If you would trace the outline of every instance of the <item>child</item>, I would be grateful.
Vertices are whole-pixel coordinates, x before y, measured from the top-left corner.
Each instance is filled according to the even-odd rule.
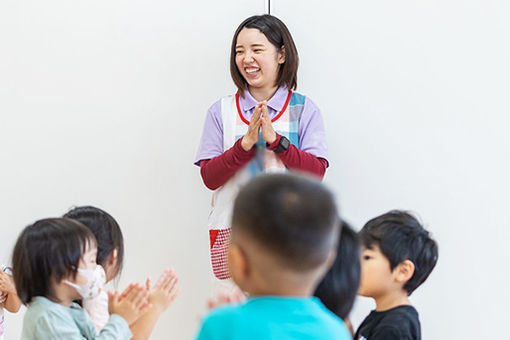
[[[96,263],[97,248],[94,236],[87,228],[77,221],[65,218],[52,218],[38,221],[24,229],[18,238],[13,253],[13,275],[21,302],[28,306],[24,319],[22,333],[22,340],[37,339],[41,340],[52,339],[80,340],[85,339],[131,339],[129,325],[138,319],[147,307],[147,291],[140,285],[130,285],[129,290],[122,299],[118,292],[109,293],[110,317],[102,331],[97,336],[95,326],[86,313],[74,300],[92,298],[101,291],[104,278]]]
[[[314,295],[318,297],[326,307],[342,319],[343,319],[352,334],[354,333],[351,325],[348,319],[348,315],[352,308],[359,288],[360,280],[360,247],[358,235],[346,222],[342,222],[342,228],[339,237],[338,248],[335,261],[330,269],[316,289]]]
[[[319,109],[309,98],[294,92],[297,84],[298,54],[292,36],[283,22],[271,15],[251,16],[242,22],[235,32],[232,42],[230,58],[230,71],[234,82],[238,89],[235,96],[228,96],[219,100],[209,108],[195,164],[200,166],[204,184],[213,191],[212,209],[208,221],[210,241],[211,260],[214,274],[218,279],[227,279],[229,275],[226,263],[226,253],[230,232],[230,224],[233,202],[239,188],[251,178],[261,173],[289,169],[300,170],[322,177],[328,167],[325,129]]]
[[[11,269],[3,265],[0,272],[0,340],[4,340],[5,327],[3,309],[5,309],[10,312],[14,313],[18,312],[22,302],[18,298],[15,287],[14,282],[11,275]]]
[[[425,281],[435,266],[438,258],[438,248],[436,242],[430,238],[429,234],[414,217],[404,211],[391,211],[369,221],[360,232],[360,236],[363,246],[361,284],[359,294],[363,296],[375,298],[376,310],[371,312],[356,331],[355,339],[379,340],[384,339],[404,339],[421,340],[420,324],[417,311],[410,303],[408,296]]]
[[[124,250],[123,236],[120,227],[114,218],[106,212],[98,208],[90,206],[82,206],[73,209],[64,215],[64,217],[71,218],[78,221],[87,227],[94,235],[97,241],[97,264],[104,268],[106,275],[106,282],[109,282],[120,275],[123,266]],[[172,270],[165,270],[151,291],[149,278],[146,284],[149,293],[149,302],[151,306],[147,311],[137,322],[130,326],[133,334],[133,339],[148,339],[154,328],[157,321],[161,315],[169,306],[175,298],[177,294],[177,278],[175,274]],[[96,298],[83,301],[83,306],[95,324],[98,332],[102,329],[108,320],[109,316],[108,309],[108,296],[104,290]]]
[[[218,339],[241,340],[258,339],[328,339],[346,340],[351,338],[342,320],[326,309],[317,297],[311,297],[315,287],[334,260],[339,228],[335,203],[331,193],[315,180],[295,175],[275,174],[258,177],[244,187],[235,201],[232,223],[232,240],[228,254],[229,267],[233,280],[249,297],[246,303],[223,306],[215,309],[204,319],[197,340]]]

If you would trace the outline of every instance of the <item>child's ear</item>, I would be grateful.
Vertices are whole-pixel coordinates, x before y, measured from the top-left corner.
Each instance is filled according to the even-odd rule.
[[[112,253],[109,259],[108,264],[114,267],[117,265],[118,252],[118,248],[115,248],[112,252]]]
[[[329,253],[325,264],[326,271],[324,272],[328,272],[333,265],[337,256],[337,252],[335,249],[331,249]]]
[[[409,281],[412,277],[414,273],[415,269],[415,266],[413,262],[409,260],[406,260],[402,262],[395,268],[395,278],[397,282],[405,284],[405,282]]]
[[[278,52],[278,64],[283,64],[285,62],[286,58],[286,53],[285,46],[282,46]]]
[[[230,244],[228,251],[228,265],[230,273],[234,282],[242,288],[242,284],[245,279],[249,274],[249,265],[245,254],[239,246],[235,244]]]

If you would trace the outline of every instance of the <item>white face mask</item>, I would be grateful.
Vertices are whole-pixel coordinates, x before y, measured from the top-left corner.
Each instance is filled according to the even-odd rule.
[[[77,284],[66,280],[65,283],[70,286],[76,289],[77,292],[81,295],[83,299],[92,299],[98,296],[102,290],[105,284],[106,278],[105,272],[102,266],[97,265],[95,269],[82,269],[78,268],[77,273],[87,279],[87,282],[84,284]]]

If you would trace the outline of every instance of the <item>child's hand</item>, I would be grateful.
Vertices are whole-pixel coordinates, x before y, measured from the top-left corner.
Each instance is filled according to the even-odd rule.
[[[11,276],[6,273],[2,271],[0,271],[0,291],[7,294],[16,294],[16,290],[12,276]]]
[[[255,108],[253,115],[252,115],[247,133],[243,137],[241,143],[242,148],[246,151],[248,151],[258,142],[259,138],[259,132],[261,123],[262,106],[260,102]]]
[[[150,286],[150,278],[147,279],[146,284],[146,289],[150,292],[149,295],[148,300],[151,305],[160,312],[162,312],[166,310],[174,300],[178,294],[178,289],[177,285],[178,279],[174,271],[170,269],[166,269],[162,274],[151,291]]]
[[[220,306],[225,304],[236,303],[240,303],[245,301],[246,297],[240,289],[237,286],[232,289],[232,291],[228,293],[224,292],[220,292],[216,298],[212,298],[207,301],[207,308],[212,309]]]
[[[147,290],[141,284],[132,284],[126,289],[127,293],[121,298],[119,291],[112,292],[108,292],[109,300],[109,310],[110,314],[116,314],[124,318],[129,325],[136,321],[145,311],[150,306],[147,300],[148,296]]]
[[[266,143],[271,144],[276,140],[277,136],[272,126],[272,123],[268,113],[267,106],[267,102],[263,101],[265,102],[260,103],[262,104],[261,125],[261,129],[262,137]]]

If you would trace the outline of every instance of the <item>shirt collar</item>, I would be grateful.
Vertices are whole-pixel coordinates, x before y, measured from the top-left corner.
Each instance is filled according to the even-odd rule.
[[[274,95],[268,100],[267,105],[275,111],[280,111],[282,110],[288,95],[288,89],[283,86],[278,88]],[[244,91],[244,97],[240,96],[239,101],[240,99],[240,105],[244,112],[251,110],[259,103],[250,93],[247,88]]]

